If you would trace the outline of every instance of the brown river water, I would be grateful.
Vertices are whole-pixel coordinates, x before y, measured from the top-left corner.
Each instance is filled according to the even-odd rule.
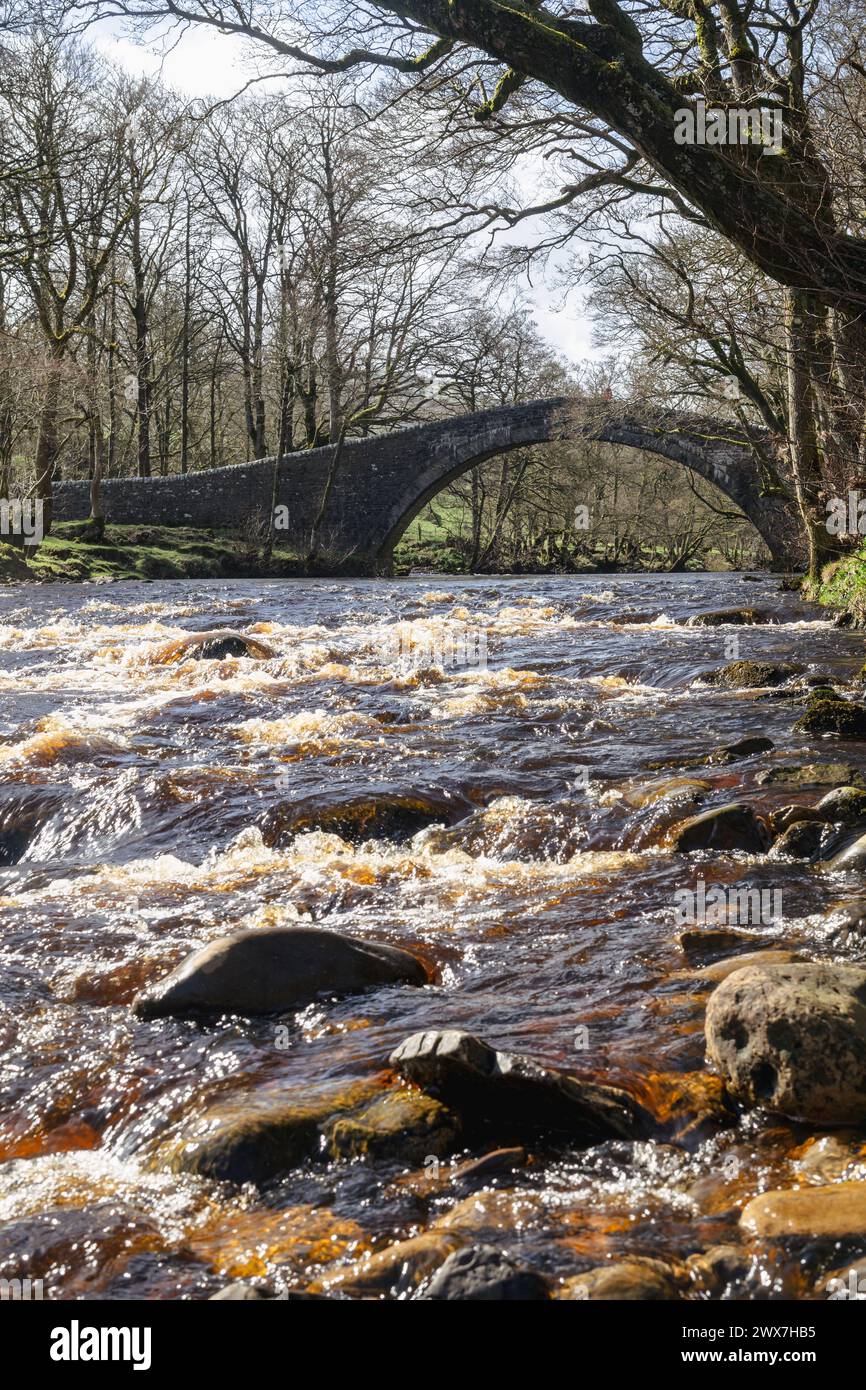
[[[852,885],[812,866],[743,855],[682,857],[664,847],[664,830],[695,808],[695,792],[677,780],[701,778],[700,806],[743,797],[765,813],[792,800],[814,802],[830,788],[758,784],[758,774],[782,763],[841,760],[866,774],[866,744],[808,740],[791,732],[803,695],[709,689],[699,674],[728,660],[734,632],[743,658],[797,659],[844,687],[863,663],[863,635],[834,628],[823,612],[780,590],[778,577],[684,576],[496,579],[423,576],[398,581],[194,582],[5,588],[0,605],[0,1276],[41,1276],[48,1298],[204,1298],[234,1278],[267,1277],[279,1288],[341,1288],[370,1253],[452,1219],[557,1281],[627,1252],[680,1259],[738,1236],[737,1213],[755,1192],[793,1182],[808,1129],[752,1114],[663,1143],[611,1141],[582,1151],[533,1152],[511,1169],[467,1187],[446,1160],[439,1172],[382,1159],[305,1163],[263,1188],[235,1187],[172,1171],[162,1156],[216,1101],[265,1106],[384,1076],[390,1050],[419,1028],[464,1027],[498,1046],[629,1087],[656,1110],[703,1082],[705,981],[682,954],[673,895],[703,878],[782,890],[782,919],[749,928],[758,947],[781,943],[815,959],[839,954],[820,918]],[[315,923],[412,949],[435,972],[429,987],[391,986],[278,1018],[138,1021],[129,1002],[195,948],[243,926]],[[260,636],[275,656],[197,660],[175,644],[188,633],[227,626]],[[755,1245],[750,1297],[804,1293],[803,1255]],[[438,650],[462,629],[485,634],[487,667],[419,664],[404,653]],[[738,629],[687,627],[690,614],[759,604],[773,609],[776,624]],[[755,732],[772,738],[776,749],[728,766],[683,770],[683,765]],[[374,809],[395,793],[418,803],[383,816]],[[401,1296],[387,1284],[366,1296]]]

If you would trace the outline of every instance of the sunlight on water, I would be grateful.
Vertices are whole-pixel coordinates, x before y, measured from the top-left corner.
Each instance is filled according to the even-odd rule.
[[[27,587],[0,593],[0,1032],[5,1105],[0,1116],[0,1266],[25,1257],[53,1296],[203,1297],[231,1278],[268,1276],[281,1286],[381,1297],[395,1292],[385,1251],[422,1233],[441,1251],[480,1236],[563,1278],[615,1253],[661,1254],[674,1261],[733,1238],[743,1202],[769,1186],[793,1182],[809,1130],[786,1121],[721,1123],[718,1085],[704,1070],[703,1016],[709,981],[682,952],[673,896],[694,874],[670,848],[671,827],[698,808],[738,797],[764,813],[825,792],[758,779],[769,767],[831,759],[866,773],[862,743],[816,748],[791,730],[803,702],[784,689],[716,690],[699,677],[726,662],[730,630],[687,626],[693,614],[744,603],[738,575],[448,582],[164,583],[111,588]],[[667,1125],[664,1138],[531,1150],[492,1177],[469,1182],[457,1170],[484,1151],[464,1143],[430,1163],[422,1145],[409,1159],[349,1148],[348,1129],[307,1148],[258,1186],[218,1181],[199,1165],[197,1144],[239,1115],[290,1124],[317,1104],[354,1120],[369,1104],[406,1102],[386,1064],[393,1047],[420,1029],[454,1027],[597,1081],[624,1085]],[[404,947],[423,961],[431,983],[321,999],[280,1017],[139,1020],[130,1003],[196,948],[237,930],[303,924]],[[752,949],[773,945],[819,957],[835,950],[820,917],[840,895],[839,882],[801,862],[730,853],[702,870],[727,885],[754,874],[784,887],[784,920],[751,928]],[[863,660],[856,634],[841,632],[766,579],[747,588],[778,608],[779,623],[737,629],[741,658],[800,659],[844,688]],[[734,764],[706,764],[707,754],[760,731],[776,747]],[[800,1289],[797,1262],[772,1264],[758,1251],[761,1287],[775,1293]],[[247,650],[200,659],[196,637],[249,638]],[[468,630],[484,660],[461,665]]]

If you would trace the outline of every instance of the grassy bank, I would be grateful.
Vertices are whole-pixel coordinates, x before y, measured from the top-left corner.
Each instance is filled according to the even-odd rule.
[[[803,591],[806,597],[831,607],[846,611],[857,626],[866,626],[866,540],[858,550],[828,565],[823,569],[820,581],[816,583],[805,583]]]
[[[94,544],[82,539],[83,526],[79,523],[58,524],[29,560],[20,549],[0,543],[0,581],[63,582],[157,579],[290,576],[300,572],[297,557],[276,547],[270,566],[230,533],[190,528],[170,528],[135,526],[107,526],[102,542]]]
[[[113,580],[296,577],[304,573],[298,554],[277,546],[269,563],[238,535],[227,531],[182,527],[130,526],[108,525],[101,543],[87,540],[87,523],[59,523],[29,559],[21,549],[0,542],[0,582],[108,582]],[[431,525],[420,529],[414,524],[394,553],[394,572],[404,575],[415,569],[455,575],[468,572],[466,552],[442,531],[438,535]],[[569,573],[607,573],[617,570],[614,565],[575,564]],[[563,573],[561,562],[541,564],[532,566],[531,573]],[[716,566],[710,556],[707,568],[725,568],[721,562]]]

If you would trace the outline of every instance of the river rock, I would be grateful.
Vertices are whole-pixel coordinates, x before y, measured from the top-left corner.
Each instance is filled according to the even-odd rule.
[[[384,1093],[351,1115],[337,1119],[326,1130],[329,1150],[334,1157],[349,1158],[375,1157],[398,1158],[404,1162],[423,1163],[428,1156],[442,1156],[458,1149],[461,1126],[456,1116],[437,1100],[421,1092],[401,1088]]]
[[[822,824],[827,824],[831,822],[832,818],[816,808],[797,804],[788,804],[771,813],[769,817],[770,826],[774,834],[779,835],[790,827],[799,823],[810,822]]]
[[[273,1301],[276,1296],[273,1290],[263,1286],[240,1282],[236,1282],[227,1286],[211,1296],[208,1301]]]
[[[410,953],[387,944],[360,940],[323,928],[274,928],[242,931],[201,948],[134,1002],[133,1009],[137,1016],[147,1019],[192,1013],[233,1013],[247,1016],[303,1008],[319,995],[345,995],[388,984],[424,985],[429,979],[424,965]]]
[[[602,1301],[648,1301],[677,1300],[683,1297],[682,1277],[678,1271],[663,1261],[647,1257],[636,1256],[592,1269],[565,1281],[558,1295],[560,1299],[575,1301],[579,1300]]]
[[[743,1247],[727,1244],[712,1247],[687,1259],[686,1266],[690,1276],[701,1291],[716,1299],[743,1292],[754,1265],[753,1257]]]
[[[459,1233],[428,1230],[414,1237],[396,1243],[371,1255],[367,1255],[350,1266],[325,1275],[311,1285],[311,1290],[329,1292],[334,1291],[364,1297],[405,1297],[427,1279],[464,1243]]]
[[[784,858],[809,861],[819,857],[826,839],[833,833],[826,825],[816,821],[806,820],[789,825],[776,839],[769,850],[768,857],[772,859]]]
[[[269,1285],[256,1285],[238,1281],[231,1284],[210,1297],[209,1301],[321,1301],[326,1295],[307,1291],[290,1290],[278,1293]]]
[[[261,1185],[278,1177],[305,1160],[371,1156],[418,1164],[429,1156],[446,1157],[460,1147],[461,1121],[440,1102],[418,1091],[401,1086],[384,1091],[378,1081],[330,1089],[310,1098],[287,1099],[268,1091],[212,1108],[190,1129],[159,1152],[171,1169],[240,1184],[249,1182]]]
[[[494,1247],[487,1245],[475,1245],[455,1252],[448,1257],[423,1290],[416,1296],[420,1299],[434,1301],[542,1301],[551,1298],[551,1292],[546,1280],[538,1273],[521,1265],[515,1260]]]
[[[866,790],[856,786],[841,786],[826,794],[817,804],[815,810],[825,816],[827,820],[849,826],[857,826],[866,822]]]
[[[457,1233],[465,1243],[471,1243],[516,1240],[528,1224],[540,1222],[545,1216],[541,1191],[525,1187],[519,1188],[487,1188],[460,1199],[446,1212],[432,1223],[432,1229]]]
[[[524,1167],[527,1161],[527,1154],[525,1149],[519,1146],[497,1148],[477,1158],[469,1160],[456,1166],[451,1173],[451,1181],[456,1185],[489,1185],[503,1178],[514,1178],[514,1169]]]
[[[671,831],[671,843],[674,851],[683,852],[710,849],[722,852],[738,850],[753,853],[764,852],[769,842],[769,834],[764,823],[747,804],[734,802],[708,810],[681,822]]]
[[[189,1127],[157,1150],[157,1162],[177,1172],[186,1172],[220,1181],[264,1183],[321,1154],[325,1127],[343,1115],[372,1101],[382,1090],[376,1083],[358,1083],[344,1088],[332,1087],[312,1098],[284,1097],[267,1090],[210,1108]]]
[[[712,611],[693,615],[687,621],[687,627],[713,627],[725,625],[762,625],[776,621],[775,617],[766,610],[751,608]]]
[[[862,870],[866,865],[866,834],[862,834],[828,861],[828,866],[832,871],[843,870],[847,871]]]
[[[635,1138],[650,1132],[653,1117],[623,1089],[584,1081],[530,1059],[499,1051],[466,1031],[422,1031],[406,1039],[391,1055],[390,1065],[409,1080],[435,1096],[461,1117],[466,1128],[492,1132],[506,1142],[534,1135],[550,1135],[588,1144],[610,1137]]]
[[[864,1160],[864,1147],[862,1142],[852,1130],[813,1136],[798,1152],[792,1164],[796,1172],[807,1177],[810,1182],[828,1183],[837,1181],[850,1174],[852,1169],[862,1165]]]
[[[719,748],[709,755],[704,761],[709,765],[727,765],[761,753],[770,751],[776,746],[771,739],[761,736],[750,736],[730,745]]]
[[[830,734],[841,738],[858,740],[866,738],[866,706],[842,700],[819,699],[810,703],[804,715],[794,723],[794,732],[816,735]]]
[[[740,1220],[741,1226],[752,1235],[764,1239],[788,1237],[837,1240],[847,1237],[863,1237],[866,1233],[866,1182],[848,1181],[828,1185],[768,1191],[751,1200],[744,1208]]]
[[[850,765],[836,762],[826,763],[788,764],[772,767],[758,774],[756,780],[759,785],[771,785],[779,783],[788,783],[800,786],[816,786],[837,784],[844,781],[854,783],[861,781],[860,774]]]
[[[202,660],[224,660],[229,658],[250,657],[257,659],[270,659],[278,655],[274,649],[254,635],[246,635],[230,629],[217,629],[191,634],[170,644],[160,656],[163,661],[173,660],[182,655]]]
[[[693,973],[692,978],[713,983],[720,983],[739,970],[752,966],[775,965],[783,965],[799,961],[801,957],[790,949],[768,948],[739,955],[712,963]]]
[[[754,934],[729,928],[701,927],[685,929],[678,938],[680,947],[690,964],[699,964],[720,956],[727,956],[736,951],[754,945],[756,939]]]
[[[466,798],[447,789],[435,789],[398,792],[383,791],[362,797],[341,795],[330,801],[318,796],[302,800],[279,803],[266,814],[261,823],[263,842],[271,849],[288,845],[298,834],[316,830],[338,835],[353,844],[375,837],[404,842],[421,830],[438,824],[453,825],[478,809]]]
[[[797,963],[754,966],[738,970],[722,983],[709,999],[705,1026],[709,1058],[724,1077],[732,1094],[741,1102],[779,1112],[791,1118],[829,1124],[855,1123],[866,1119],[866,971],[852,966]]]
[[[727,689],[772,687],[780,685],[803,672],[804,668],[800,663],[783,662],[775,663],[752,660],[738,660],[703,674],[701,678],[706,684]]]

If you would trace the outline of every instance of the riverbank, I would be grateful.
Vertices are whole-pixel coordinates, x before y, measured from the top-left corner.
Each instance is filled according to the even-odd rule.
[[[86,582],[93,583],[128,580],[301,578],[305,572],[301,558],[294,552],[277,544],[269,560],[253,542],[234,533],[206,528],[108,525],[99,544],[88,539],[89,523],[56,523],[52,533],[29,559],[16,546],[0,543],[0,583],[19,582],[64,583]],[[415,571],[454,576],[468,574],[465,554],[444,539],[409,540],[405,538],[394,553],[394,573],[403,576]],[[622,572],[613,564],[563,566],[553,562],[526,570],[527,575],[610,574]],[[662,567],[639,569],[640,573],[666,572]],[[508,573],[524,573],[519,568]]]
[[[20,549],[0,543],[0,582],[104,582],[130,580],[296,577],[302,572],[298,558],[277,546],[268,562],[249,544],[228,532],[183,527],[107,526],[101,543],[85,540],[86,523],[60,523],[29,560],[24,558]]]
[[[805,583],[804,596],[823,605],[840,609],[850,617],[851,625],[866,626],[866,541],[857,551],[825,567],[818,583]]]

